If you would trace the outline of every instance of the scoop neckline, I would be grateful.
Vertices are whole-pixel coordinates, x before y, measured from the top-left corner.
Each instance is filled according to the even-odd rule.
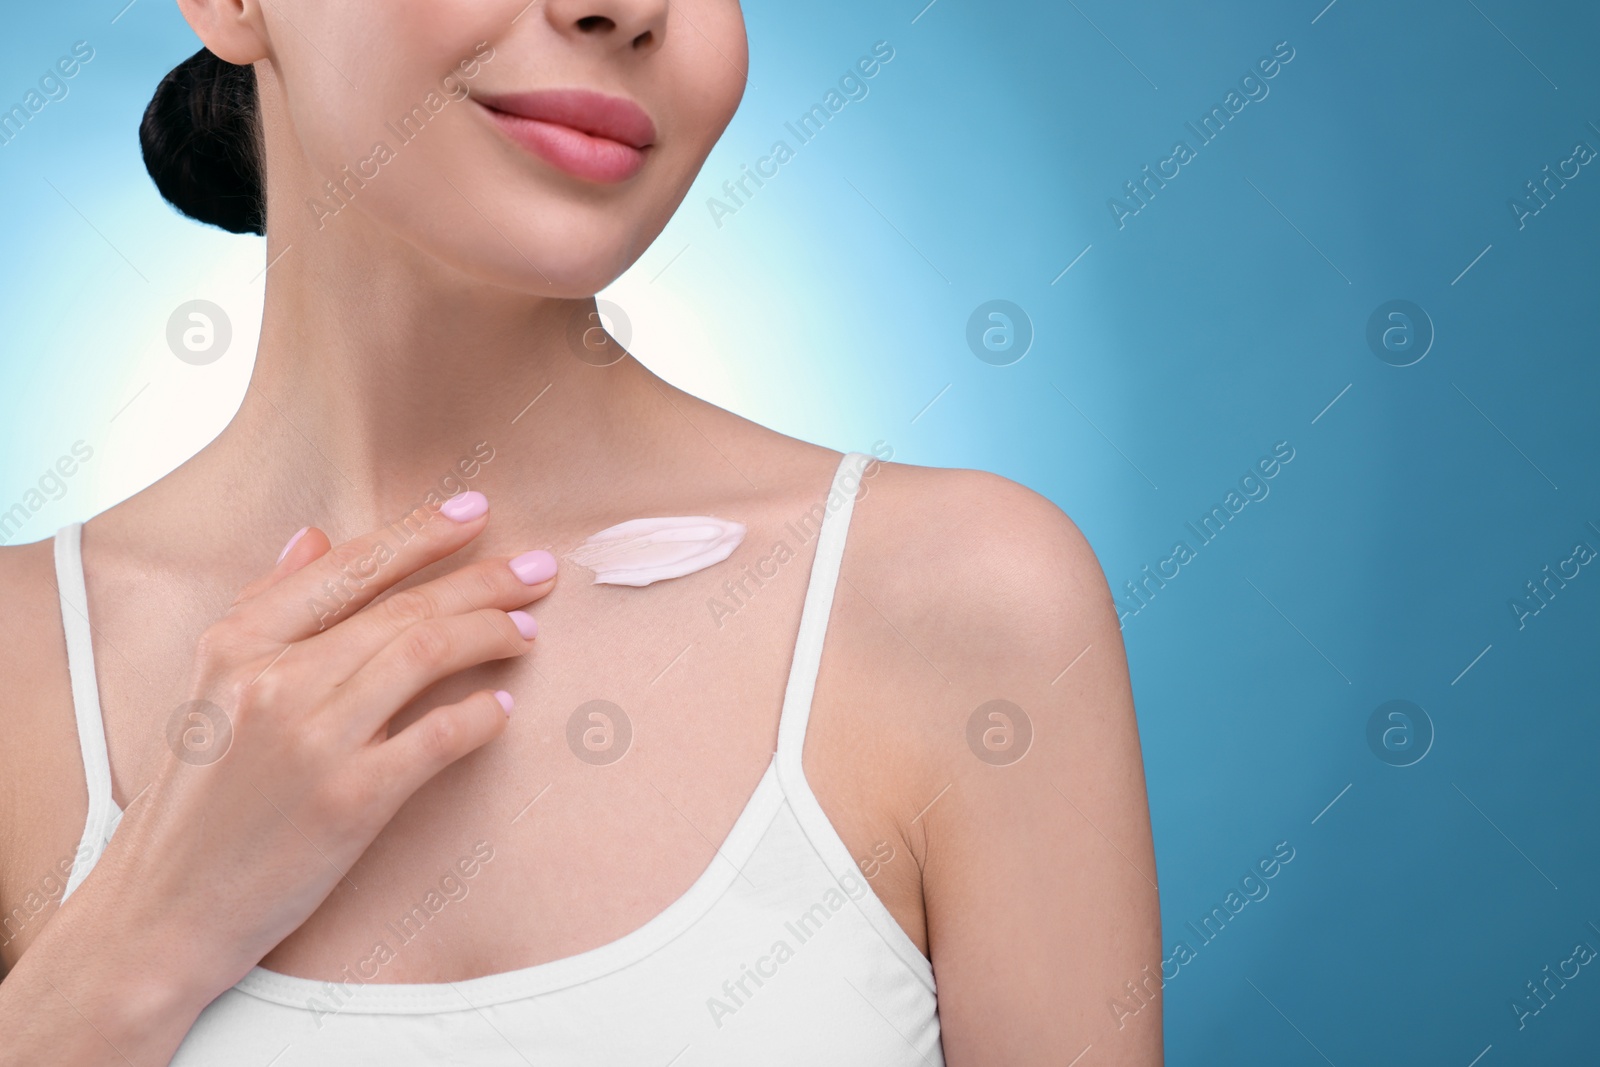
[[[391,983],[368,981],[344,968],[345,980],[301,978],[255,965],[231,989],[253,998],[317,1014],[442,1014],[476,1009],[570,987],[637,964],[694,926],[733,885],[781,810],[787,805],[826,867],[837,879],[855,863],[811,792],[803,770],[804,739],[857,487],[840,494],[840,483],[852,459],[873,460],[860,452],[845,452],[836,465],[827,511],[820,524],[778,725],[778,746],[726,837],[688,889],[640,927],[592,949],[541,963],[453,982]],[[69,668],[74,671],[74,707],[92,802],[83,840],[90,842],[94,826],[104,824],[107,839],[124,812],[111,798],[110,767],[102,747],[91,752],[88,736],[102,737],[90,631],[85,610],[80,620],[68,617],[63,594],[63,625],[67,632]],[[870,923],[930,990],[933,986],[930,961],[900,927],[869,885],[861,906]],[[83,524],[75,522],[57,533],[56,564],[64,583],[76,576],[79,601],[87,602],[78,536]],[[92,804],[96,770],[104,780],[105,811],[97,824]],[[92,729],[86,729],[83,712],[92,707]],[[842,495],[842,505],[834,511],[833,496]]]
[[[683,893],[642,925],[610,941],[575,954],[519,968],[451,982],[421,983],[391,983],[372,981],[304,978],[255,966],[231,988],[241,993],[286,1007],[326,1014],[438,1014],[470,1010],[539,995],[589,981],[637,963],[659,950],[700,920],[735,882],[784,802],[774,755],[732,827],[704,869]]]

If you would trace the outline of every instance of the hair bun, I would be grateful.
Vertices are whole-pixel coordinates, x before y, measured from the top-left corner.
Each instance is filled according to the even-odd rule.
[[[158,85],[140,124],[140,139],[146,168],[164,198],[186,216],[234,233],[264,234],[265,208],[255,75],[252,67],[226,63],[204,47],[168,73]]]

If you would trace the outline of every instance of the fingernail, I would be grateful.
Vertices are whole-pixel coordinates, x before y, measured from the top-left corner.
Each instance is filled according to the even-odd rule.
[[[505,713],[509,716],[514,706],[514,700],[511,694],[505,690],[495,691],[495,697],[502,707]]]
[[[310,526],[303,527],[292,536],[282,550],[277,558],[277,563],[281,563],[282,561],[303,536],[308,532]]]
[[[450,519],[460,524],[484,515],[488,509],[487,499],[481,492],[469,491],[455,496],[445,501],[440,510]]]
[[[527,585],[534,585],[549,580],[557,573],[557,560],[550,552],[543,550],[534,550],[522,554],[510,560],[510,567],[521,582]]]
[[[538,631],[538,625],[535,619],[524,611],[516,610],[508,613],[523,638],[528,639],[534,638]]]

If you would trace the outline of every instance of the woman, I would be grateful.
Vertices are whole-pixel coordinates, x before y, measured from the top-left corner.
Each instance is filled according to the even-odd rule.
[[[1072,522],[1039,495],[989,474],[887,464],[888,444],[844,455],[777,434],[672,388],[598,334],[594,295],[637,259],[675,210],[743,94],[746,45],[736,0],[179,1],[206,48],[163,82],[141,132],[157,187],[190,216],[266,239],[266,308],[251,388],[232,423],[198,455],[147,489],[55,539],[1,550],[6,745],[0,751],[0,907],[5,911],[0,1056],[3,1064],[972,1064],[1159,1063],[1159,915],[1137,733],[1115,611],[1094,556]],[[705,516],[745,535],[727,558],[639,588],[599,582],[571,557],[590,535],[628,519]]]

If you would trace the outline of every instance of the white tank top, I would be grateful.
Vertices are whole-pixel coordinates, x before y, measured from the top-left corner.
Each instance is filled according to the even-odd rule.
[[[367,982],[347,967],[347,982],[312,981],[256,967],[203,1010],[171,1062],[174,1067],[309,1067],[475,1065],[494,1067],[790,1065],[943,1067],[933,968],[883,905],[814,797],[802,768],[803,745],[823,643],[860,474],[872,457],[850,452],[841,459],[822,520],[782,708],[775,756],[710,864],[684,894],[645,925],[616,940],[576,955],[504,973],[437,985]],[[55,555],[77,728],[88,781],[88,816],[68,894],[82,882],[122,817],[113,796],[95,675],[80,550],[81,523],[56,533]]]

